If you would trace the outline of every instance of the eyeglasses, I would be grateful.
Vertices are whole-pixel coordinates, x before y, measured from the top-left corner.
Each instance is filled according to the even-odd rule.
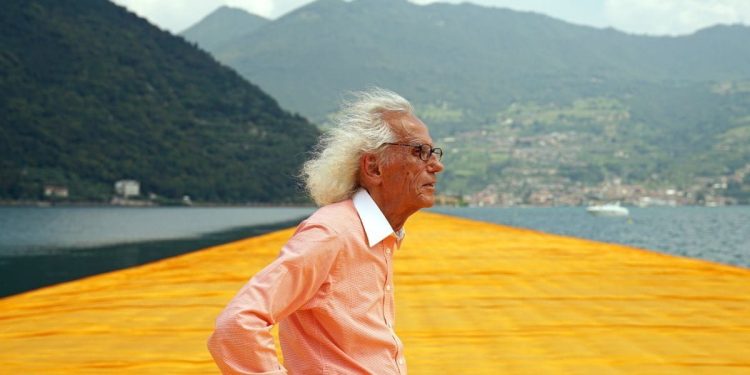
[[[419,151],[419,155],[421,160],[425,161],[429,161],[433,154],[437,156],[437,160],[440,161],[443,155],[443,152],[441,148],[435,148],[430,145],[426,144],[412,144],[390,143],[383,143],[383,145],[390,145],[411,147]]]

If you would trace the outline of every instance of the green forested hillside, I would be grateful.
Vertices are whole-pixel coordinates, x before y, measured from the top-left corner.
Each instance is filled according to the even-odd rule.
[[[0,99],[0,199],[38,199],[47,184],[68,186],[72,200],[106,200],[111,196],[113,182],[126,178],[140,180],[142,193],[153,193],[166,198],[179,198],[187,194],[195,200],[232,202],[285,201],[300,198],[293,178],[306,152],[319,134],[316,128],[301,117],[282,110],[274,99],[184,40],[165,32],[106,0],[14,0],[4,2],[0,18]]]
[[[394,89],[412,100],[436,137],[443,138],[450,151],[446,158],[447,169],[440,189],[449,194],[467,194],[491,187],[528,195],[531,189],[556,186],[591,186],[613,180],[656,186],[683,186],[705,184],[700,178],[716,178],[729,175],[750,164],[750,145],[728,140],[745,136],[750,116],[750,93],[744,89],[750,81],[750,28],[745,26],[716,26],[681,37],[653,37],[632,35],[613,30],[573,25],[538,14],[464,4],[434,4],[419,6],[404,0],[318,0],[212,50],[212,54],[274,95],[282,104],[324,124],[343,92],[376,85]],[[560,132],[564,145],[542,139]],[[563,158],[552,158],[547,152],[566,152]],[[527,187],[510,186],[524,180]]]

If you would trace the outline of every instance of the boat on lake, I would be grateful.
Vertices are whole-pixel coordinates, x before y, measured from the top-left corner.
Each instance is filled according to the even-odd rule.
[[[593,205],[586,208],[586,211],[591,214],[597,216],[629,216],[629,211],[626,207],[622,207],[619,202],[611,203],[599,205]]]

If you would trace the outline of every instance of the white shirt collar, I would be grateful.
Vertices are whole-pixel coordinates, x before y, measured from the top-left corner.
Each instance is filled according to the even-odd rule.
[[[368,241],[368,245],[371,247],[380,242],[391,235],[395,235],[399,241],[403,238],[405,232],[403,228],[396,233],[380,209],[370,195],[364,188],[360,188],[354,195],[352,199],[353,203],[362,223]]]

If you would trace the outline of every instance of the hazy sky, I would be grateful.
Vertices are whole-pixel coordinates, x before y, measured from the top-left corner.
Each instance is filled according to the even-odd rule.
[[[601,27],[611,26],[617,29],[632,33],[658,35],[675,35],[691,33],[698,29],[719,23],[729,24],[740,23],[750,26],[750,0],[468,0],[472,3],[541,13],[573,23]],[[124,6],[162,28],[177,33],[192,25],[221,5],[227,5],[244,9],[272,20],[313,0],[167,0],[111,0]],[[436,2],[435,0],[409,0],[414,3],[425,4]],[[440,2],[461,3],[467,0],[441,0]]]

